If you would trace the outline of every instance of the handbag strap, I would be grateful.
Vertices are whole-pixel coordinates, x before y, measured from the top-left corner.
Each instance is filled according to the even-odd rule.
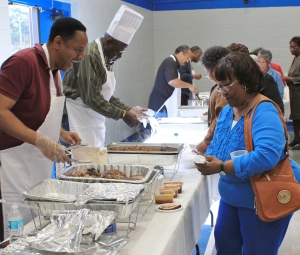
[[[278,113],[279,113],[280,119],[284,128],[284,131],[286,139],[286,143],[284,151],[286,156],[287,156],[289,150],[288,145],[288,133],[285,121],[282,113],[281,110],[277,104],[271,100],[265,97],[258,97],[257,101],[256,99],[256,104],[248,110],[245,116],[244,121],[244,136],[246,149],[248,152],[253,151],[252,129],[252,123],[254,114],[257,107],[261,102],[268,101],[273,103],[277,109]]]

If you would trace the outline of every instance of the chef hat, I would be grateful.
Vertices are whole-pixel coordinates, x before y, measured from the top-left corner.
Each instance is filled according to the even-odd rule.
[[[138,29],[141,23],[144,18],[142,15],[128,7],[124,5],[122,5],[119,9],[106,32],[111,36],[116,39],[128,45],[133,37],[135,33]]]

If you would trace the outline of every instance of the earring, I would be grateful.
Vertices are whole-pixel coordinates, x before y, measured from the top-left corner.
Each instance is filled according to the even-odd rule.
[[[247,87],[245,85],[244,90],[247,91]]]

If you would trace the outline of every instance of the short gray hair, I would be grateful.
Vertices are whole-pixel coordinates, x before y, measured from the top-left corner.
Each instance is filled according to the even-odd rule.
[[[264,49],[261,49],[258,53],[257,57],[263,57],[270,63],[272,59],[272,53],[268,50]]]
[[[177,53],[183,52],[184,54],[188,54],[190,49],[189,46],[185,45],[180,45],[182,46],[177,47],[174,53],[175,54],[179,54]]]

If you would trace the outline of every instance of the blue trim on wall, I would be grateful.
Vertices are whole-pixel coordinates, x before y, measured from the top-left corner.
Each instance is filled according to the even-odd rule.
[[[241,8],[250,8],[273,7],[281,7],[296,6],[300,6],[300,0],[248,0],[248,4],[244,4],[244,0],[122,0],[125,2],[136,5],[149,10],[156,11],[181,10],[211,9]]]
[[[70,17],[71,15],[71,7],[69,3],[65,3],[57,1],[54,1],[53,4],[54,9],[49,9],[43,12],[39,13],[40,29],[39,33],[40,35],[40,43],[44,43],[47,42],[50,33],[50,29],[52,25],[54,22],[50,17],[52,13],[52,10],[60,10],[64,11],[64,16],[66,17]]]

